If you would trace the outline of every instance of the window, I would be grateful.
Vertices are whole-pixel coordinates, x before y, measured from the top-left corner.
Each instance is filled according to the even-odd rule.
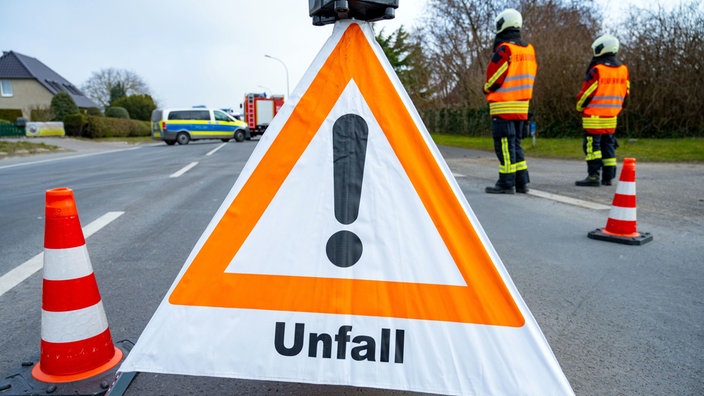
[[[196,116],[194,116],[194,119],[199,120],[209,121],[211,120],[209,111],[196,111]]]
[[[223,112],[219,111],[215,110],[217,111],[214,111],[214,115],[216,120],[219,121],[231,122],[232,120],[230,117]]]
[[[4,97],[9,97],[13,96],[13,92],[11,82],[10,80],[0,80],[0,95]]]
[[[185,111],[174,111],[169,113],[168,120],[201,120],[210,121],[210,115],[208,111],[196,110],[189,110]]]

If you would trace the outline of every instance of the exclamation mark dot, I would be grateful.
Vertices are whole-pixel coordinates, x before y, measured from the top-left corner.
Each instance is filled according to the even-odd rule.
[[[368,134],[367,124],[363,118],[354,114],[346,114],[337,119],[334,123],[332,133],[333,141],[334,197],[335,217],[342,225],[351,225],[358,217]],[[353,232],[346,230],[341,230],[332,235],[329,239],[326,246],[326,252],[329,259],[334,265],[344,268],[354,265],[361,258],[363,247],[361,239]]]

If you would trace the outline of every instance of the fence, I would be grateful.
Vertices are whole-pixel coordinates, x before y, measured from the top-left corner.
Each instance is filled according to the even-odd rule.
[[[24,127],[18,127],[14,124],[6,124],[0,123],[0,137],[17,136],[25,136],[26,132]]]

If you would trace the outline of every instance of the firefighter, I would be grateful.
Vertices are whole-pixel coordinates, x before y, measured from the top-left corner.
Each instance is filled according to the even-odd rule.
[[[574,182],[578,186],[589,186],[612,185],[612,179],[616,176],[616,159],[615,150],[617,145],[614,133],[617,125],[617,116],[621,113],[624,102],[630,92],[629,72],[626,66],[616,59],[616,55],[619,49],[619,42],[617,38],[607,34],[596,39],[592,44],[593,58],[588,68],[585,80],[577,97],[576,110],[582,113],[582,122],[584,131],[583,144],[583,150],[586,156],[588,176],[584,179]]]
[[[517,10],[509,8],[500,13],[495,20],[495,38],[492,59],[487,68],[486,79],[483,89],[489,104],[495,152],[499,161],[499,178],[494,186],[486,187],[485,192],[499,194],[527,193],[529,180],[528,168],[521,145],[525,123],[527,122],[530,102],[532,98],[534,82],[537,70],[537,65],[534,48],[521,38],[522,16]]]

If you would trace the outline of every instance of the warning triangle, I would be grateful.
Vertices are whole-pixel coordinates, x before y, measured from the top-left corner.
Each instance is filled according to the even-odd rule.
[[[169,303],[177,305],[355,315],[468,323],[515,327],[523,326],[525,320],[459,198],[457,187],[450,182],[447,170],[441,166],[428,138],[420,131],[416,110],[408,107],[359,25],[351,23],[283,123],[258,163],[225,210],[168,297]],[[362,101],[369,112],[368,118],[358,114],[343,122],[358,122],[380,132],[394,159],[429,220],[461,277],[460,282],[442,283],[424,279],[402,280],[331,276],[302,275],[290,267],[288,273],[257,273],[253,270],[238,273],[237,256],[259,223],[267,218],[266,213],[288,179],[294,177],[295,169],[320,132],[330,134],[338,117],[331,119],[331,114],[348,89],[354,92],[347,95]],[[259,242],[262,248],[277,249],[275,240]],[[325,251],[327,236],[321,242],[321,251]],[[328,168],[332,173],[334,159],[329,159]],[[364,206],[363,195],[358,206]],[[399,178],[396,173],[387,178]],[[334,265],[324,259],[326,265]],[[410,228],[407,233],[417,232]]]
[[[299,394],[321,393],[306,387],[305,383],[345,385],[417,391],[438,394],[574,394],[541,331],[521,297],[377,42],[369,22],[337,21],[332,34],[289,99],[260,140],[237,181],[190,254],[183,268],[119,370],[294,382]]]

